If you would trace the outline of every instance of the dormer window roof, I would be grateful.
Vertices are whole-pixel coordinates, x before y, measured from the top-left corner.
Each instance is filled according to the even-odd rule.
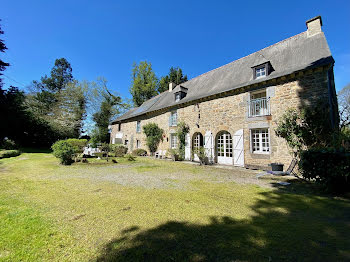
[[[175,93],[174,91],[175,97],[175,102],[178,102],[186,96],[187,94],[188,89],[180,85],[178,86],[174,89]]]
[[[267,76],[273,71],[270,62],[265,62],[265,63],[252,67],[253,71],[253,79],[258,79],[263,78]]]

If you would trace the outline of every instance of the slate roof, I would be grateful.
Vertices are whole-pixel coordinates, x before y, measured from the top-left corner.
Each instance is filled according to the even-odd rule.
[[[187,95],[178,102],[175,102],[174,93],[180,89],[178,85],[172,92],[166,91],[158,95],[143,103],[140,107],[132,109],[112,122],[113,123],[125,120],[157,110],[177,105],[202,98],[221,93],[252,84],[283,76],[305,69],[328,64],[334,62],[324,34],[323,32],[310,37],[307,36],[307,31],[284,40],[244,57],[208,72],[191,79],[181,84],[182,87],[188,88]],[[252,67],[259,65],[268,61],[270,62],[274,70],[266,77],[259,79],[253,79],[253,74]]]

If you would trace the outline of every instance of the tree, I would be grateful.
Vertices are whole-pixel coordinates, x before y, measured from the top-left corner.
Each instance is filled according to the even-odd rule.
[[[73,81],[72,69],[70,64],[65,58],[55,59],[55,64],[51,71],[50,77],[45,76],[41,78],[41,84],[40,82],[41,87],[53,92],[58,92],[66,87],[67,84]]]
[[[66,88],[69,83],[73,82],[74,79],[72,73],[72,69],[70,64],[65,58],[55,59],[54,67],[51,69],[50,78],[46,75],[39,81],[34,80],[31,89],[32,93],[31,100],[31,104],[34,108],[34,112],[42,116],[51,116],[53,115],[52,111],[58,101],[58,97],[60,92]]]
[[[162,139],[163,131],[157,124],[153,123],[149,123],[144,126],[143,125],[143,130],[146,136],[146,143],[152,155],[157,149],[159,144]]]
[[[93,90],[92,90],[92,96],[90,102],[94,108],[96,108],[95,112],[92,114],[92,118],[95,123],[96,129],[93,136],[97,136],[97,140],[103,143],[109,142],[110,136],[108,127],[113,118],[120,114],[129,108],[129,104],[124,102],[118,94],[114,94],[109,91],[107,87],[107,82],[104,78],[100,78],[97,83],[92,83]]]
[[[66,137],[71,137],[78,138],[82,132],[83,122],[86,117],[86,105],[87,101],[86,97],[87,87],[86,82],[81,83],[75,80],[75,81],[68,83],[65,88],[60,91],[56,96],[57,101],[53,107],[52,110],[54,117],[52,120],[52,123],[56,123],[57,127],[63,129]]]
[[[171,67],[169,71],[169,74],[165,76],[160,79],[158,88],[158,92],[161,93],[168,90],[169,88],[169,83],[172,82],[178,85],[182,83],[187,81],[187,75],[183,75],[182,70],[181,68],[177,67],[176,68],[172,67]]]
[[[8,65],[9,67],[9,63],[4,62],[1,58],[0,61],[0,77],[2,74],[1,72],[5,70]],[[0,52],[6,52],[4,51],[8,49],[7,48],[3,40],[1,38],[0,40]],[[2,82],[2,78],[0,78],[0,95],[2,92],[2,88],[3,84]],[[4,33],[1,29],[1,24],[0,26],[0,35],[4,34]],[[1,23],[1,18],[0,21]]]
[[[290,109],[285,112],[279,120],[275,132],[277,136],[284,138],[295,156],[299,156],[301,151],[310,148],[321,148],[335,146],[339,143],[339,136],[338,130],[332,128],[330,120],[329,106],[326,102],[319,101],[314,106],[305,108],[300,111],[294,109]]]
[[[49,129],[55,133],[53,136],[61,139],[66,138],[78,138],[82,132],[83,122],[86,116],[86,95],[88,88],[87,82],[79,82],[73,79],[72,73],[72,69],[68,61],[64,58],[56,59],[55,64],[50,73],[50,77],[46,76],[42,77],[40,81],[33,81],[32,93],[28,94],[26,101],[28,106],[28,109],[35,118],[40,119],[40,122],[46,122],[51,128]]]
[[[139,65],[134,63],[132,71],[132,85],[130,89],[131,95],[132,93],[133,101],[135,106],[140,106],[144,102],[149,99],[157,95],[157,87],[158,81],[156,76],[152,69],[152,65],[146,61],[141,61]]]
[[[338,94],[339,109],[340,119],[340,128],[342,129],[349,128],[350,126],[350,84],[347,84]]]

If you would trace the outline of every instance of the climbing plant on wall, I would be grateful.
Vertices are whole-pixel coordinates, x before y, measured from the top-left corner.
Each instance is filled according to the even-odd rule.
[[[163,131],[157,124],[153,123],[149,123],[144,126],[143,127],[143,132],[145,133],[146,137],[146,143],[152,155],[157,149],[159,144],[162,139]]]
[[[180,159],[184,159],[185,157],[185,148],[186,138],[186,134],[189,133],[189,127],[185,122],[181,121],[182,122],[179,122],[177,126],[177,130],[176,134],[178,138],[179,143],[178,147]]]

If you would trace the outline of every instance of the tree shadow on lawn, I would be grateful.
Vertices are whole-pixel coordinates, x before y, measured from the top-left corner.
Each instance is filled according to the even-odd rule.
[[[174,221],[169,221],[155,228],[143,231],[136,226],[130,228],[123,231],[124,236],[109,242],[103,249],[96,261],[350,261],[350,201],[343,199],[335,199],[308,194],[294,194],[283,192],[283,186],[276,184],[277,190],[262,193],[257,201],[251,208],[255,211],[255,215],[247,219],[239,220],[227,216],[217,217],[210,217],[210,224],[197,224]]]
[[[24,153],[52,153],[52,150],[49,148],[20,148],[20,151]]]

